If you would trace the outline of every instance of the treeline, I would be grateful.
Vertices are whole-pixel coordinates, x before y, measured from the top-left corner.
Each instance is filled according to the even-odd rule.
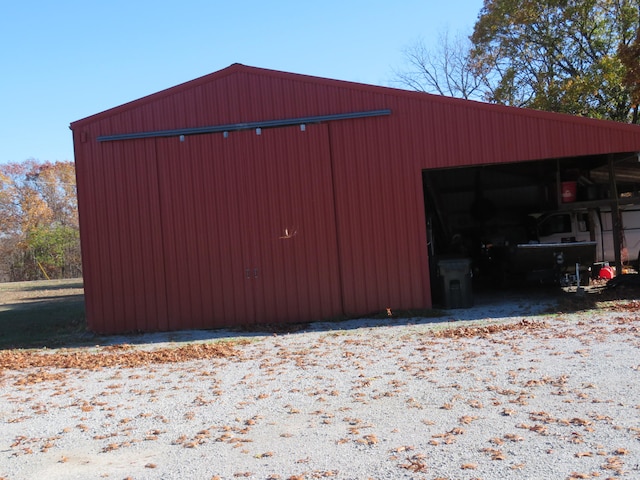
[[[397,73],[398,83],[416,90],[501,104],[639,124],[640,120],[640,2],[636,0],[573,0],[551,1],[523,0],[484,0],[471,35],[451,37],[444,33],[434,49],[420,41],[405,50],[406,67]]]
[[[19,163],[0,164],[0,281],[18,281],[61,278],[73,278],[82,276],[78,220],[74,162],[39,162],[32,159]]]

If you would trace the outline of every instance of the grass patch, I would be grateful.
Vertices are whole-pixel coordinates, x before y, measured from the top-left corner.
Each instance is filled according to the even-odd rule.
[[[35,302],[28,305],[6,310],[0,312],[0,349],[46,347],[61,347],[70,341],[72,337],[78,337],[86,331],[84,300],[63,301],[48,303]]]
[[[84,299],[81,291],[82,281],[77,280],[41,282],[25,282],[0,284],[0,349],[48,347],[60,347],[79,341],[87,329],[85,315]]]

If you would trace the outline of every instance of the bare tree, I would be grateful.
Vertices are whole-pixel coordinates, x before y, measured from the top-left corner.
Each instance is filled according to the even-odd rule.
[[[468,38],[458,35],[452,40],[447,33],[441,34],[436,47],[430,50],[422,40],[404,50],[405,68],[395,73],[396,83],[413,90],[509,105],[633,123],[640,123],[640,0],[567,0],[548,2],[533,0],[485,0],[472,33]]]
[[[481,88],[483,84],[482,76],[478,70],[472,68],[470,61],[470,54],[472,45],[468,37],[458,33],[451,39],[449,32],[445,31],[438,36],[437,47],[433,50],[428,48],[423,39],[408,47],[403,51],[406,67],[395,72],[396,83],[403,87],[422,92],[467,99],[479,99],[482,95]]]

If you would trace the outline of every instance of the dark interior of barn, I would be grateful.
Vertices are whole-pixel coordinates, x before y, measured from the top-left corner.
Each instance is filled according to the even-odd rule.
[[[545,283],[538,277],[528,278],[520,272],[511,272],[505,265],[504,253],[518,245],[539,243],[537,219],[546,212],[595,210],[640,205],[640,157],[636,152],[613,155],[602,155],[422,171],[426,217],[428,249],[432,279],[442,278],[442,262],[468,260],[473,290],[502,289],[521,283],[532,285]],[[435,303],[443,300],[442,281],[433,281],[432,288]],[[622,259],[626,267],[636,266],[639,252],[628,252],[627,257]],[[576,239],[562,238],[562,242]]]

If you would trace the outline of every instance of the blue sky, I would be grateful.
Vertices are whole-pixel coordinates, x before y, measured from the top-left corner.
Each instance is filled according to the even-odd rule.
[[[69,123],[87,116],[221,69],[235,63],[378,85],[393,85],[393,69],[401,69],[403,62],[402,50],[421,39],[434,47],[440,32],[470,34],[484,0],[458,0],[445,2],[434,0],[328,0],[312,2],[283,0],[200,0],[162,1],[136,0],[84,1],[10,0],[3,3],[0,22],[0,163],[17,162],[32,158],[42,161],[73,160],[73,148]]]

